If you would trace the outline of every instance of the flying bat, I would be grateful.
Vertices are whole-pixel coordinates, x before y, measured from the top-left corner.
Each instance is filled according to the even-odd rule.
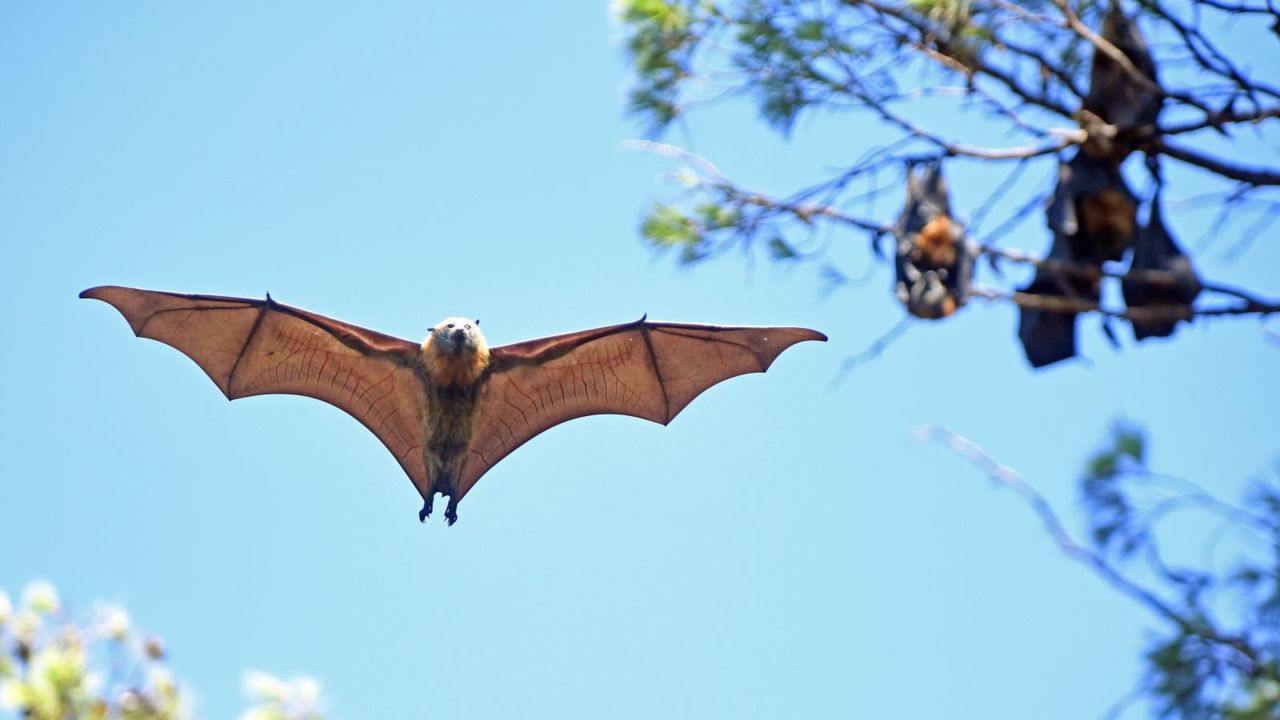
[[[741,327],[638,321],[489,348],[475,320],[449,317],[434,326],[423,343],[414,343],[266,299],[181,294],[106,286],[85,290],[79,297],[105,301],[123,314],[136,335],[169,344],[196,362],[229,399],[266,394],[295,394],[319,399],[346,411],[373,432],[393,454],[424,500],[419,520],[428,518],[437,492],[449,499],[445,517],[450,526],[457,520],[457,505],[493,465],[536,435],[569,419],[598,414],[630,415],[667,425],[691,400],[714,384],[738,375],[765,371],[784,350],[799,342],[828,339],[816,330],[792,327]]]
[[[1152,199],[1148,224],[1136,236],[1130,271],[1121,281],[1122,293],[1128,307],[1161,306],[1177,308],[1168,318],[1132,320],[1135,338],[1141,340],[1150,337],[1166,337],[1172,334],[1178,321],[1190,318],[1190,305],[1202,288],[1189,258],[1178,246],[1169,233],[1162,218],[1159,196]],[[1143,272],[1156,271],[1167,273],[1165,278],[1144,277]]]
[[[940,319],[951,315],[967,301],[973,272],[973,258],[965,242],[963,229],[952,217],[947,190],[941,174],[941,163],[936,161],[926,165],[918,174],[914,167],[908,168],[906,201],[895,232],[897,243],[895,258],[896,294],[911,315],[926,319]]]

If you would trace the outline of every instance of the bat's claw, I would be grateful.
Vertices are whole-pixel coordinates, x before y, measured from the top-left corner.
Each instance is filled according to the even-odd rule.
[[[428,497],[425,501],[423,507],[418,514],[420,523],[425,523],[425,520],[429,517],[432,510],[432,498]]]
[[[445,518],[447,525],[451,526],[456,522],[457,518],[456,504],[451,497],[445,513]]]

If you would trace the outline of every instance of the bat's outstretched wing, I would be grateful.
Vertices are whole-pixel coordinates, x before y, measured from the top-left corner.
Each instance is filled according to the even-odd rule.
[[[459,478],[457,499],[461,499],[494,464],[534,436],[562,422],[596,413],[629,415],[666,424],[700,393],[720,381],[742,374],[765,371],[782,351],[799,342],[810,340],[826,341],[826,335],[805,328],[756,328],[650,322],[642,321],[539,339],[492,349],[490,374],[480,394],[469,454]]]
[[[121,312],[137,336],[153,339],[174,347],[195,361],[229,399],[273,393],[302,395],[322,400],[347,412],[372,431],[394,455],[419,491],[425,495],[429,485],[422,451],[424,400],[423,384],[414,366],[418,347],[413,343],[267,300],[169,293],[108,286],[88,289],[79,296],[104,301]]]

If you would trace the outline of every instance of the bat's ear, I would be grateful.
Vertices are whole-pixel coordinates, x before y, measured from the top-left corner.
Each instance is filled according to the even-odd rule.
[[[476,326],[479,326],[480,324],[480,320],[478,319],[474,319],[473,321]]]

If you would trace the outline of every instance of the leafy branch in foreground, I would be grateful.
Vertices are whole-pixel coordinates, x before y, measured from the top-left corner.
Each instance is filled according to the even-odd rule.
[[[99,604],[91,620],[79,625],[66,617],[56,589],[45,581],[35,581],[26,587],[16,608],[9,594],[0,589],[0,717],[21,717],[28,720],[176,720],[193,716],[183,687],[168,668],[164,646],[159,638],[137,632],[123,607]],[[284,681],[260,672],[248,672],[245,678],[245,691],[254,704],[242,714],[242,720],[320,720],[318,683],[307,678]]]
[[[1262,720],[1280,715],[1280,486],[1273,480],[1258,480],[1241,507],[1222,501],[1191,481],[1151,471],[1147,463],[1146,438],[1141,430],[1124,424],[1114,427],[1108,444],[1087,461],[1079,483],[1090,532],[1087,542],[1073,535],[1051,504],[1015,470],[997,461],[975,443],[943,427],[928,427],[917,432],[921,439],[939,443],[973,463],[999,486],[1013,491],[1038,515],[1047,532],[1064,553],[1146,608],[1163,623],[1162,633],[1149,647],[1140,691],[1152,696],[1159,716],[1189,719]],[[1235,560],[1220,569],[1207,560],[1198,564],[1171,561],[1161,547],[1161,528],[1172,516],[1192,513],[1204,529],[1208,559],[1219,544],[1230,541]]]

